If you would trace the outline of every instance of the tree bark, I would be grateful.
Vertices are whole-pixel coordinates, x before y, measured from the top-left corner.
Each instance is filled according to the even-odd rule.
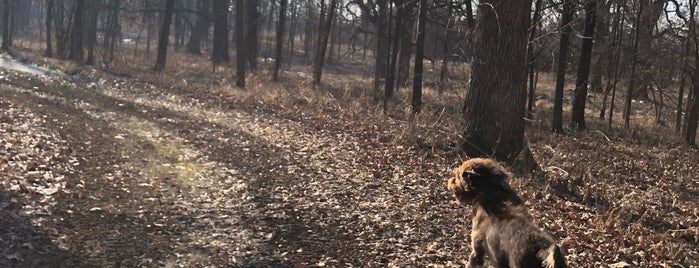
[[[394,29],[394,33],[391,41],[392,47],[390,55],[389,64],[389,68],[386,80],[384,92],[384,113],[386,113],[388,108],[388,104],[393,97],[394,88],[395,86],[396,68],[398,56],[398,52],[400,41],[402,37],[402,22],[403,12],[402,1],[397,4],[397,13],[395,19],[396,20]]]
[[[46,22],[46,49],[45,53],[46,57],[51,57],[53,56],[52,37],[52,29],[54,4],[54,0],[47,0]]]
[[[640,28],[641,16],[643,12],[644,2],[643,0],[639,1],[639,7],[638,12],[635,23],[634,43],[632,55],[631,69],[629,79],[629,85],[627,90],[627,94],[625,103],[624,114],[624,128],[629,128],[630,122],[630,118],[632,99],[634,95],[634,84],[636,77],[636,69],[638,56],[638,52],[640,32]]]
[[[427,0],[420,0],[418,20],[418,29],[416,45],[415,61],[412,96],[411,95],[412,113],[415,114],[419,114],[421,110],[422,102],[423,64],[424,55],[425,37],[427,5]]]
[[[529,37],[527,45],[527,58],[529,81],[528,86],[529,84],[527,107],[527,113],[531,118],[533,114],[533,110],[535,99],[535,93],[536,89],[535,84],[535,63],[536,59],[534,56],[534,39],[536,36],[536,30],[538,27],[542,0],[536,0],[534,14],[533,14],[529,33]]]
[[[245,88],[246,59],[245,54],[246,54],[244,25],[245,23],[245,0],[236,0],[235,27],[236,56],[236,61],[237,65],[236,72],[236,87]]]
[[[163,70],[166,64],[167,48],[168,48],[170,27],[172,22],[173,13],[174,7],[174,0],[166,0],[166,5],[164,14],[162,27],[160,33],[158,45],[158,52],[155,66],[154,67],[154,71],[159,71]]]
[[[213,4],[214,20],[213,48],[212,55],[212,62],[214,66],[220,63],[228,63],[230,60],[228,48],[228,16],[229,0],[214,0]]]
[[[572,124],[579,129],[586,129],[585,118],[585,111],[587,95],[588,80],[590,69],[594,35],[596,15],[596,0],[590,0],[585,7],[585,20],[584,33],[576,81],[576,88],[575,88],[572,111]]]
[[[3,13],[3,33],[2,50],[7,51],[5,52],[10,52],[10,48],[12,47],[12,42],[11,35],[10,33],[12,29],[10,29],[10,15],[11,9],[10,0],[4,0]]]
[[[251,70],[257,70],[257,60],[259,51],[258,40],[258,33],[259,15],[258,8],[259,0],[246,0],[247,10],[246,14],[247,26],[245,41],[246,41],[246,49],[247,47],[246,54],[248,63]]]
[[[386,37],[387,33],[386,30],[388,22],[387,18],[388,4],[388,0],[377,0],[378,10],[378,17],[377,28],[375,36],[376,47],[375,52],[374,86],[375,98],[377,100],[380,96],[380,90],[381,82],[385,77],[386,68],[387,64],[386,59],[387,59],[386,54],[388,50],[388,45],[386,41]]]
[[[281,67],[282,61],[282,53],[284,41],[284,29],[285,25],[287,4],[287,0],[280,0],[279,20],[278,22],[276,34],[276,46],[275,65],[273,75],[273,81],[278,82],[278,74]]]
[[[208,32],[209,26],[210,24],[208,19],[203,15],[208,13],[211,7],[211,0],[198,0],[198,10],[197,15],[194,26],[193,26],[187,46],[187,50],[191,53],[197,55],[201,55],[201,50],[200,46],[203,38]]]
[[[84,57],[83,52],[83,18],[85,0],[76,0],[76,2],[73,19],[71,30],[71,34],[69,54],[69,59],[78,62],[82,62]]]
[[[563,7],[560,28],[561,26],[561,35],[560,39],[556,81],[552,126],[552,131],[556,133],[563,133],[562,120],[563,99],[565,82],[565,77],[567,66],[567,57],[569,52],[570,38],[572,31],[571,24],[573,16],[573,0],[563,0]]]
[[[410,65],[411,61],[413,44],[412,43],[412,35],[411,31],[414,27],[414,21],[411,16],[406,16],[403,20],[402,31],[403,33],[401,37],[400,44],[400,48],[398,64],[398,68],[396,80],[398,87],[406,86],[410,75]],[[404,6],[403,14],[408,14],[412,13],[412,6]]]
[[[527,66],[526,58],[527,42],[527,29],[530,24],[530,1],[483,0],[478,11],[476,26],[473,31],[473,57],[470,89],[466,95],[464,105],[464,124],[462,149],[471,157],[482,156],[490,156],[510,164],[514,164],[520,155],[525,155],[528,151],[524,137],[525,123],[524,119],[525,113]],[[531,168],[535,163],[529,166],[523,163],[523,168]]]
[[[317,45],[316,52],[314,58],[313,71],[313,79],[312,83],[315,85],[319,85],[321,80],[322,72],[323,67],[326,54],[330,30],[332,26],[333,18],[335,14],[336,8],[337,0],[331,0],[330,4],[326,9],[327,14],[321,11]],[[321,5],[324,5],[324,0],[321,0]]]
[[[88,23],[86,30],[86,38],[85,43],[87,47],[88,54],[87,55],[86,64],[91,65],[95,64],[95,59],[94,52],[97,41],[97,27],[98,19],[102,3],[102,0],[94,0],[89,2],[89,12],[87,21]]]

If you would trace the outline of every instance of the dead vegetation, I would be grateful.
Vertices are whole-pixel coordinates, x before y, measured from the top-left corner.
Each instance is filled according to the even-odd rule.
[[[54,111],[59,108],[85,117],[86,122],[104,124],[108,130],[94,130],[116,145],[93,144],[79,150],[63,150],[57,145],[47,153],[60,152],[61,159],[83,158],[77,167],[95,177],[67,176],[69,188],[48,196],[62,196],[61,209],[75,203],[73,196],[89,196],[78,216],[66,217],[70,224],[48,223],[50,241],[40,242],[59,249],[55,255],[88,266],[92,264],[115,265],[120,258],[133,265],[266,266],[458,267],[467,263],[467,235],[452,235],[454,226],[469,227],[463,208],[451,200],[443,181],[462,158],[456,149],[459,141],[460,114],[466,82],[454,71],[448,87],[425,89],[423,113],[413,119],[409,112],[409,91],[401,89],[386,116],[370,90],[372,82],[366,65],[349,64],[330,66],[319,89],[311,87],[309,67],[296,64],[285,69],[278,84],[271,82],[265,65],[248,77],[248,89],[233,88],[234,69],[221,67],[213,74],[208,59],[173,52],[163,73],[150,72],[153,55],[118,53],[124,57],[108,67],[79,67],[70,81],[45,81],[35,87],[23,76],[14,74],[3,84],[3,100],[29,115],[26,120],[61,120]],[[549,132],[548,99],[542,99],[527,132],[533,154],[546,173],[513,180],[512,185],[527,201],[534,218],[563,244],[570,267],[620,267],[624,263],[645,267],[699,267],[698,152],[683,145],[666,127],[656,126],[647,106],[638,105],[630,130],[608,129],[595,117],[600,103],[595,101],[587,115],[589,130],[556,135]],[[75,134],[78,121],[59,129],[60,124],[48,122],[37,127],[15,128],[19,138],[41,129],[41,143],[53,142],[75,148],[86,134]],[[13,189],[6,178],[31,183],[26,170],[3,169],[4,210],[17,214],[29,210],[27,201],[18,200],[29,195],[29,191]],[[148,237],[149,244],[119,255],[120,243],[135,242],[126,238],[115,243],[102,243],[102,256],[81,245],[112,232],[110,228]],[[31,234],[1,245],[5,263],[28,267],[29,249],[15,246],[32,238]],[[124,218],[95,231],[83,223],[98,212]],[[84,160],[87,153],[109,155],[110,164]],[[23,215],[24,222],[58,217],[54,215]],[[3,142],[29,150],[33,146],[4,137]],[[108,204],[126,196],[134,200],[110,209]],[[3,233],[2,242],[15,233],[26,234],[32,227]],[[46,62],[32,51],[22,54],[36,63]],[[543,82],[539,92],[550,95],[551,87]],[[49,60],[43,65],[62,66],[64,62]],[[87,180],[88,188],[77,187],[79,180]],[[194,188],[197,194],[186,194]]]

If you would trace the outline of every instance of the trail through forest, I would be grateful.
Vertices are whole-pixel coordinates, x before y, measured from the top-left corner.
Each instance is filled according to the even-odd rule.
[[[13,198],[2,202],[21,202],[10,212],[19,216],[0,222],[6,226],[19,226],[21,237],[12,237],[0,265],[35,267],[61,263],[65,266],[101,267],[210,267],[239,266],[252,267],[359,266],[411,266],[427,263],[460,262],[467,252],[460,233],[453,230],[459,218],[443,214],[456,208],[443,188],[444,171],[404,149],[361,138],[349,131],[277,117],[256,109],[254,104],[238,108],[235,103],[178,94],[146,84],[134,85],[101,79],[93,81],[78,77],[69,80],[14,74],[6,76],[0,88],[3,102],[40,118],[45,132],[54,133],[76,159],[70,166],[74,171],[65,178],[66,182],[54,193],[44,196],[26,185],[17,185],[28,197],[24,200]],[[407,172],[396,165],[414,165],[415,170]],[[47,238],[53,236],[59,237],[58,242]],[[390,180],[381,179],[389,174]]]
[[[143,74],[137,68],[107,72],[85,67],[75,76],[45,76],[6,70],[0,73],[0,177],[0,267],[463,267],[469,252],[469,208],[460,206],[447,192],[445,182],[461,159],[448,145],[426,140],[427,135],[446,135],[433,125],[424,129],[386,117],[362,117],[362,112],[345,113],[338,99],[311,105],[302,95],[280,103],[217,88],[217,80],[192,69],[182,80],[197,86],[167,86],[174,78],[158,80],[157,74]],[[510,182],[525,199],[536,222],[560,241],[570,267],[699,266],[696,165],[697,151],[640,131],[632,137],[614,136],[597,130],[556,136],[534,124],[527,129],[531,150],[547,176],[519,177]],[[399,140],[405,132],[418,137],[413,143]],[[262,87],[255,94],[266,94]]]

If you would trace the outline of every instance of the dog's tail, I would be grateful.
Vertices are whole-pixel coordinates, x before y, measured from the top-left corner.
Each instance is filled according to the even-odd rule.
[[[558,245],[553,244],[547,249],[541,251],[544,251],[542,255],[543,262],[543,266],[547,268],[566,268],[564,257],[562,251]]]

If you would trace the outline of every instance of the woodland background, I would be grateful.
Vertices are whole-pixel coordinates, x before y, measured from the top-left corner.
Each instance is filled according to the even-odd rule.
[[[699,117],[699,38],[696,32],[696,1],[603,0],[537,0],[511,4],[504,1],[418,0],[3,0],[0,99],[0,253],[0,267],[318,267],[460,267],[468,254],[468,208],[460,207],[447,193],[445,183],[453,168],[466,157],[491,156],[507,164],[519,177],[511,183],[522,194],[539,224],[562,242],[570,267],[699,267],[699,230],[697,124]]]

